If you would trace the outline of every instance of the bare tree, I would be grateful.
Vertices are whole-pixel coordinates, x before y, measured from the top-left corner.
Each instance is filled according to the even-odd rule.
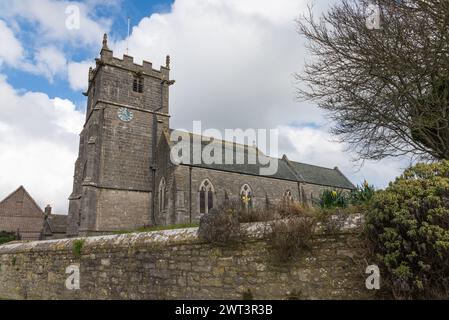
[[[334,124],[332,131],[340,140],[348,143],[349,149],[356,152],[360,159],[381,159],[389,156],[412,155],[419,158],[449,159],[449,0],[343,0],[338,4],[332,7],[318,19],[314,17],[312,8],[298,20],[298,32],[306,38],[308,49],[312,55],[312,61],[306,64],[304,72],[295,75],[301,85],[298,89],[298,98],[317,102],[318,106],[327,111]],[[379,9],[379,28],[371,28],[366,22],[372,13],[368,8],[374,5]]]

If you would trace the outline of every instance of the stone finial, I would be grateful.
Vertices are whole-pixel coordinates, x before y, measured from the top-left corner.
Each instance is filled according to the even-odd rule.
[[[89,67],[88,76],[88,81],[91,82],[93,78],[93,68],[91,67]]]
[[[104,49],[109,50],[108,45],[108,35],[105,33],[103,37],[103,45],[102,49]]]
[[[49,205],[47,205],[44,211],[45,215],[47,216],[51,215],[52,209],[53,208]]]
[[[166,58],[166,68],[169,69],[170,69],[171,58],[170,55],[167,55]]]

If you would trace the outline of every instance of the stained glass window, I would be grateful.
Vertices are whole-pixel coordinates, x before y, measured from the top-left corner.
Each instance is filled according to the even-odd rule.
[[[241,199],[243,208],[248,209],[252,209],[253,207],[253,195],[251,187],[247,184],[246,184],[242,186],[240,194],[241,194]]]

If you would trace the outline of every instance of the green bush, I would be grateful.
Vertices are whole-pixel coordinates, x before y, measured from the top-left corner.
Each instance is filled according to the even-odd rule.
[[[370,208],[367,212],[365,231],[372,252],[381,269],[382,283],[395,298],[437,298],[448,297],[449,287],[449,160],[433,164],[420,164],[408,169],[385,190],[376,192],[371,201]]]
[[[18,240],[20,240],[20,237],[15,233],[13,233],[1,231],[0,234],[0,245],[13,241]]]
[[[369,185],[367,181],[363,181],[365,182],[360,186],[357,186],[356,190],[353,190],[350,195],[350,198],[351,204],[356,205],[362,205],[367,203],[371,200],[374,195],[375,191],[375,189],[373,185]]]
[[[321,194],[319,199],[318,201],[318,205],[322,208],[326,209],[335,208],[346,208],[348,205],[349,201],[348,197],[343,191],[339,190],[324,190]]]
[[[78,240],[74,240],[72,250],[72,252],[76,259],[81,257],[83,246],[84,248],[85,240],[83,239],[76,239]]]

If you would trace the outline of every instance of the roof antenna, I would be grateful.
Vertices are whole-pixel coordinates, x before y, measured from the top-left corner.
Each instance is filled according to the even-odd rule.
[[[129,15],[127,19],[128,21],[128,28],[127,43],[126,54],[129,55],[129,45],[130,29],[130,19]]]

